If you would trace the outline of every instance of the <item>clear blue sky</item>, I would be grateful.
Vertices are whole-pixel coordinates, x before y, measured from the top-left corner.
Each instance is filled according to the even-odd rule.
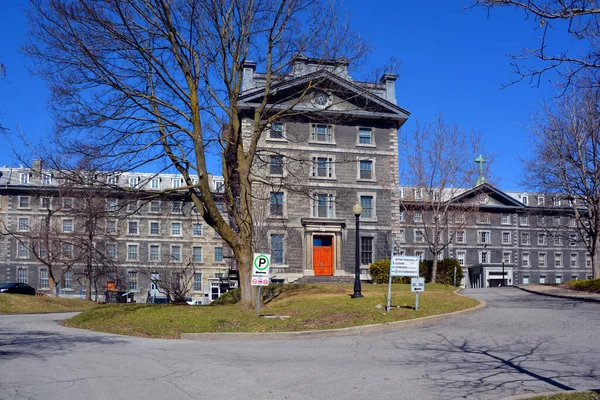
[[[447,122],[456,123],[468,130],[474,129],[482,131],[487,151],[497,155],[492,171],[498,179],[498,186],[506,190],[521,189],[522,166],[518,158],[528,156],[528,136],[526,128],[532,108],[542,100],[555,94],[555,88],[546,80],[539,89],[523,83],[500,90],[500,86],[514,79],[507,53],[518,53],[522,45],[533,45],[538,32],[534,21],[525,19],[523,13],[512,9],[493,10],[489,17],[486,9],[462,10],[462,4],[468,4],[468,0],[456,1],[436,0],[425,3],[410,1],[388,1],[366,2],[359,0],[348,0],[353,24],[360,33],[371,38],[375,49],[369,60],[373,67],[384,64],[391,56],[403,61],[396,87],[398,104],[411,112],[411,119],[404,125],[402,134],[407,134],[414,129],[416,121],[426,122],[442,111]],[[13,133],[20,129],[28,138],[38,138],[48,134],[52,128],[52,121],[47,111],[47,91],[43,81],[29,74],[27,67],[29,60],[18,54],[26,29],[23,9],[25,2],[4,1],[0,8],[0,56],[7,69],[7,80],[0,80],[0,117],[3,125]],[[16,165],[17,161],[3,138],[0,144],[0,165]]]

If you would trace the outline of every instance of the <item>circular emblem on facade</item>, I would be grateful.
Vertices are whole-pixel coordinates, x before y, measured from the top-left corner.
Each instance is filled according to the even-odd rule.
[[[330,105],[330,95],[324,91],[318,90],[313,93],[313,97],[312,100],[313,104],[319,108],[324,108]]]
[[[485,193],[482,193],[478,194],[476,199],[479,204],[487,204],[489,200],[489,196]]]

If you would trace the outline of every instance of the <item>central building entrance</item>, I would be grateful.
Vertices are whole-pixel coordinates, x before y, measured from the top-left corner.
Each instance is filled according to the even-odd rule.
[[[317,236],[316,234],[313,238],[313,268],[315,276],[334,276],[333,251],[333,236]]]

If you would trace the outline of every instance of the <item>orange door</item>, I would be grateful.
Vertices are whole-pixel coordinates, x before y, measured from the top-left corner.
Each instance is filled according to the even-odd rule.
[[[313,244],[313,264],[314,274],[317,276],[333,276],[333,249],[331,237],[315,237]]]

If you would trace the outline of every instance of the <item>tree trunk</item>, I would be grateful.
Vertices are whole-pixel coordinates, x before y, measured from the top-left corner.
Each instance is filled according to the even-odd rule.
[[[59,282],[58,282],[55,280],[53,280],[54,284],[53,293],[54,291],[54,297],[59,298],[60,296]]]
[[[91,280],[89,276],[88,275],[85,279],[86,283],[86,300],[91,301],[91,290],[92,292],[91,284]]]
[[[595,241],[595,242],[592,247],[593,252],[590,256],[592,263],[592,278],[596,279],[600,279],[600,266],[598,260],[598,247],[600,240],[600,236],[596,236]]]
[[[437,254],[434,252],[433,260],[432,265],[431,278],[431,282],[434,283],[436,282],[437,276],[437,267],[438,261]]]
[[[240,280],[241,298],[242,307],[246,307],[250,308],[256,305],[256,298],[254,294],[253,286],[251,284],[251,279],[253,255],[252,249],[250,240],[246,242],[243,242],[237,252],[236,256],[238,264]]]

